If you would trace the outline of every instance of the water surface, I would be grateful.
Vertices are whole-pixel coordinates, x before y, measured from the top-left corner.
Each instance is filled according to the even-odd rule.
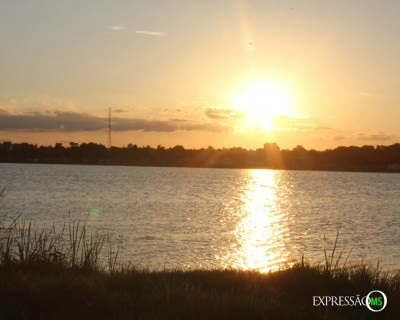
[[[124,237],[123,259],[154,267],[183,267],[187,268],[210,267],[234,267],[248,269],[255,268],[265,271],[275,269],[304,255],[314,261],[322,261],[324,256],[324,243],[329,249],[340,227],[339,250],[347,252],[353,248],[349,263],[358,263],[363,259],[369,259],[375,263],[379,260],[389,271],[400,267],[400,174],[254,170],[132,167],[63,165],[0,164],[0,176],[4,183],[12,183],[12,189],[4,200],[1,210],[10,219],[19,214],[41,226],[49,225],[54,221],[58,226],[68,220],[69,214],[73,219],[86,220],[92,230],[106,230]],[[329,239],[325,243],[324,235]]]

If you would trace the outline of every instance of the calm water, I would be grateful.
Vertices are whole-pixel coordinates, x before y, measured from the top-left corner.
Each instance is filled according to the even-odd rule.
[[[324,233],[327,238],[326,246],[330,247],[340,227],[339,249],[347,252],[352,248],[351,263],[359,263],[363,258],[382,263],[387,270],[398,270],[400,265],[400,174],[289,171],[132,167],[52,165],[13,164],[0,164],[0,176],[4,183],[11,182],[13,187],[4,201],[1,210],[10,217],[23,214],[24,219],[33,221],[39,225],[60,224],[67,221],[69,212],[73,219],[88,220],[89,227],[98,230],[108,230],[125,238],[122,258],[153,267],[224,267],[257,268],[261,270],[274,269],[304,255],[314,261],[323,261]]]

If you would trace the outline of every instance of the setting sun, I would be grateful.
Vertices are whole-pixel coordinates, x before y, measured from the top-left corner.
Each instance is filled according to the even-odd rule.
[[[273,116],[288,114],[292,109],[292,101],[290,93],[288,89],[284,84],[268,82],[261,79],[256,79],[246,87],[235,95],[233,99],[234,106],[245,114],[245,118],[248,124],[259,126],[264,129],[269,129],[272,125]]]

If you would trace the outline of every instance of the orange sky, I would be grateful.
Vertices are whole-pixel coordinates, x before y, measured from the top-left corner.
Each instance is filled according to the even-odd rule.
[[[43,144],[92,141],[105,144],[107,140],[107,119],[108,106],[113,110],[113,145],[135,144],[195,147],[233,147],[259,148],[264,142],[277,142],[282,148],[290,148],[300,144],[307,148],[324,149],[341,145],[390,144],[399,141],[400,97],[399,93],[400,47],[397,36],[400,32],[400,22],[395,13],[400,9],[400,4],[393,0],[381,4],[376,1],[297,1],[293,4],[274,1],[134,1],[71,1],[59,3],[48,0],[39,2],[21,1],[4,4],[0,13],[0,40],[2,44],[0,55],[0,140],[22,141]]]

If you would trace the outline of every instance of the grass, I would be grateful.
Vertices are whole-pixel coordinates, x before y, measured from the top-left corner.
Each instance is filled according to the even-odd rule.
[[[164,270],[154,271],[117,262],[120,243],[107,234],[89,234],[84,223],[70,222],[57,231],[55,227],[41,230],[17,219],[6,228],[2,229],[0,244],[0,319],[397,319],[400,312],[400,274],[383,274],[380,268],[365,265],[347,267],[347,258],[342,262],[342,253],[337,254],[337,235],[334,247],[329,254],[325,249],[325,265],[313,265],[303,259],[286,269],[265,274],[256,271],[226,270]],[[312,307],[312,296],[354,296],[359,293],[362,297],[376,288],[385,292],[389,301],[385,310],[374,314],[365,307]]]

